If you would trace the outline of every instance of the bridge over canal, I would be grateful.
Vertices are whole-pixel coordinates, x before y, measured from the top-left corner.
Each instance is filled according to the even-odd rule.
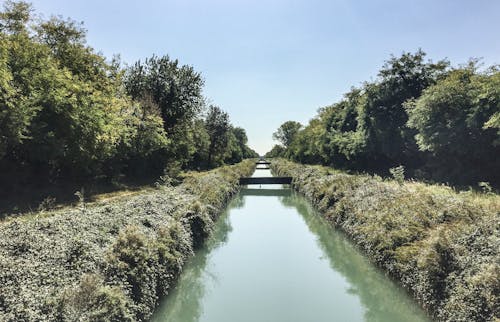
[[[239,181],[240,185],[257,184],[291,184],[292,182],[292,177],[241,177]],[[257,162],[256,163],[256,170],[263,170],[270,169],[269,165],[270,167],[271,162],[265,160],[261,160]],[[266,167],[259,167],[259,165],[263,165]]]

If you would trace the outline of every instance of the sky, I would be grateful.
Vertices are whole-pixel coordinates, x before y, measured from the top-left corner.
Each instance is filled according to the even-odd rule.
[[[448,58],[454,66],[465,63],[472,57],[481,58],[486,66],[500,63],[500,1],[496,0],[226,0],[153,0],[133,1],[119,0],[32,0],[36,12],[47,19],[52,15],[60,15],[84,22],[88,44],[109,58],[118,53],[124,63],[130,64],[153,55],[168,55],[184,64],[192,65],[205,79],[204,94],[212,104],[216,104],[228,112],[234,125],[243,127],[247,132],[250,146],[263,155],[276,143],[272,139],[272,134],[284,121],[295,120],[305,124],[316,115],[318,108],[337,102],[353,86],[360,86],[362,82],[376,79],[378,70],[390,56],[423,49],[433,61]]]

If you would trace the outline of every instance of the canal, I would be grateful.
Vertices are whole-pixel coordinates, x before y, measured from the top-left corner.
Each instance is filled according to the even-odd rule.
[[[429,321],[423,311],[403,290],[369,262],[343,234],[330,226],[322,219],[305,198],[286,187],[269,185],[255,185],[241,190],[230,203],[218,221],[213,235],[186,265],[176,287],[163,299],[152,320],[159,322],[263,322],[382,321]],[[271,176],[269,170],[257,170],[253,176]]]

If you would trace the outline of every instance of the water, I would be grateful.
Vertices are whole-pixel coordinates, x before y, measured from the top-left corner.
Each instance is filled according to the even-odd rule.
[[[424,313],[406,293],[369,262],[342,233],[333,229],[320,217],[303,197],[289,189],[278,186],[267,185],[257,186],[242,190],[233,200],[219,219],[214,233],[203,249],[199,250],[186,266],[175,288],[162,302],[152,320],[166,322],[260,322],[382,321],[428,321]],[[258,170],[253,176],[270,176],[269,170]]]

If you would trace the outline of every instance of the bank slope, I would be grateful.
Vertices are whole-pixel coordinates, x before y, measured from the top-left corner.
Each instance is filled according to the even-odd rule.
[[[500,197],[496,195],[479,195],[471,192],[457,193],[450,188],[411,182],[400,183],[366,175],[348,175],[326,167],[302,165],[283,160],[273,160],[271,167],[275,175],[292,176],[294,187],[306,195],[333,225],[345,231],[373,262],[383,268],[413,294],[423,307],[439,321],[493,321],[500,318],[499,298],[500,290]]]
[[[155,191],[123,200],[87,207],[82,204],[79,208],[27,220],[19,219],[0,224],[0,321],[78,320],[99,321],[107,320],[120,321],[146,320],[151,316],[159,297],[167,293],[182,269],[184,262],[193,251],[210,233],[214,221],[230,196],[237,191],[239,177],[251,175],[255,166],[255,160],[248,160],[237,165],[224,167],[204,173],[189,175],[179,187],[162,186]]]

